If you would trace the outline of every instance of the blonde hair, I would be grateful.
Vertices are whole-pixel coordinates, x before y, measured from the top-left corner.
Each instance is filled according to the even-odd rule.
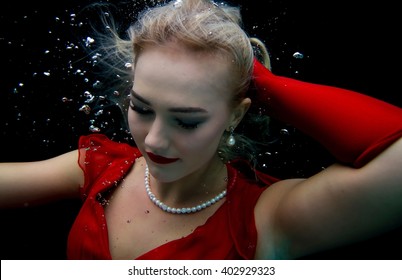
[[[142,51],[150,46],[161,45],[171,42],[175,42],[193,51],[201,51],[226,57],[232,64],[235,76],[233,88],[233,103],[236,104],[245,98],[251,81],[255,56],[253,46],[258,48],[263,63],[270,69],[269,54],[264,44],[256,38],[250,38],[242,28],[242,21],[239,8],[227,5],[223,3],[218,4],[209,0],[174,0],[145,10],[139,16],[135,23],[128,28],[128,39],[122,39],[112,27],[108,29],[114,40],[112,45],[107,43],[103,40],[102,45],[106,54],[105,60],[112,61],[112,68],[119,70],[123,69],[121,66],[129,61],[133,64],[131,70],[135,70],[136,62]],[[238,149],[230,150],[221,145],[220,153],[225,160],[229,160],[240,153],[249,155],[255,143],[244,137],[237,136]],[[108,27],[114,26],[108,17],[107,22]],[[223,142],[227,135],[223,135]],[[134,71],[129,74],[132,75]]]
[[[138,21],[133,25],[129,29],[130,38],[132,43],[134,56],[134,68],[136,57],[140,55],[142,50],[150,45],[161,45],[173,41],[193,50],[208,52],[221,55],[228,58],[233,62],[234,70],[238,77],[238,83],[235,87],[235,95],[236,99],[241,99],[248,88],[253,66],[253,50],[249,39],[247,35],[240,26],[241,20],[239,9],[234,7],[225,6],[221,6],[208,0],[176,0],[155,8],[147,10],[143,13]]]

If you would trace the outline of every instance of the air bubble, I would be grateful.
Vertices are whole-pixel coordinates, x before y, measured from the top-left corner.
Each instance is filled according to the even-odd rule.
[[[93,132],[100,132],[101,130],[101,129],[93,125],[92,124],[89,128],[90,131]]]
[[[66,97],[63,97],[62,100],[63,103],[71,102],[74,100]]]
[[[90,114],[91,110],[90,106],[86,105],[84,105],[78,110],[85,113],[86,114]]]
[[[294,58],[299,59],[303,59],[304,55],[303,54],[299,52],[295,52],[293,55]]]
[[[93,44],[95,41],[93,38],[89,37],[87,37],[85,41],[85,43],[86,47],[92,46],[90,45]]]
[[[94,82],[92,86],[94,87],[92,88],[100,88],[101,87],[101,83],[98,79],[95,83]]]
[[[103,114],[105,112],[102,110],[100,110],[96,112],[95,115],[95,116],[99,116]]]

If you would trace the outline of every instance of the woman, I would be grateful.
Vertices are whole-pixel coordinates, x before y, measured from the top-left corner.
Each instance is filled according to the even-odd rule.
[[[301,82],[273,75],[269,70],[269,59],[261,42],[250,39],[262,52],[265,66],[255,59],[249,36],[239,27],[240,19],[237,9],[202,0],[173,1],[147,11],[130,30],[130,41],[116,40],[116,47],[126,56],[128,47],[132,56],[133,82],[127,119],[136,147],[111,141],[101,134],[83,136],[80,140],[79,149],[45,161],[29,163],[7,163],[0,166],[1,207],[40,203],[61,198],[82,198],[83,204],[69,235],[67,254],[72,259],[293,259],[367,238],[402,225],[401,155],[402,151],[402,110],[384,102],[347,90]],[[235,135],[236,128],[249,113],[267,114],[293,125],[318,141],[330,151],[339,162],[310,178],[279,180],[254,170],[249,147],[255,143]]]

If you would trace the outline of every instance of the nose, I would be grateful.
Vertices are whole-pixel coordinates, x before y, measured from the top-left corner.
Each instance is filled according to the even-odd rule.
[[[159,152],[161,153],[169,148],[169,142],[170,144],[168,128],[166,124],[161,120],[159,118],[155,118],[150,127],[148,133],[145,138],[145,145],[152,151],[157,153]]]

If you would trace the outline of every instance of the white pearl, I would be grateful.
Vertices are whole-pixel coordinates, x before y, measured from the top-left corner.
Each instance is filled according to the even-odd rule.
[[[227,140],[227,144],[228,146],[232,146],[235,145],[236,141],[233,135],[230,135]]]
[[[218,201],[223,198],[226,194],[226,190],[222,191],[222,192],[210,200],[208,201],[193,207],[183,208],[173,208],[168,206],[162,202],[158,199],[156,197],[152,192],[150,188],[149,172],[148,165],[146,165],[144,178],[145,188],[148,196],[153,203],[161,209],[166,212],[176,214],[185,214],[194,213],[210,206]],[[233,136],[230,137],[233,137],[233,141],[235,141]],[[231,138],[229,137],[228,141]]]

